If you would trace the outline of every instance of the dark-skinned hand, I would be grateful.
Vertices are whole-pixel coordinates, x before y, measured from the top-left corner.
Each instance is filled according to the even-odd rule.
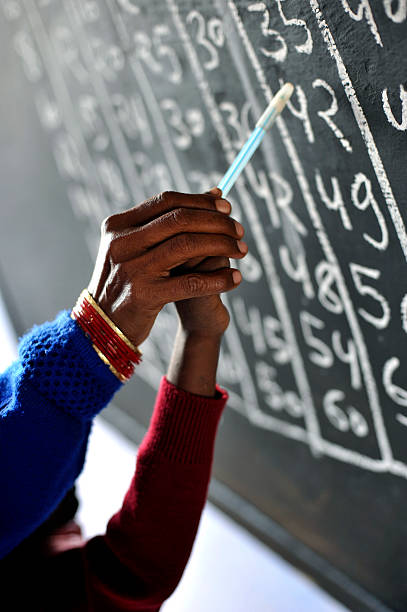
[[[247,245],[240,240],[244,232],[243,227],[229,216],[231,208],[228,202],[215,193],[195,194],[185,194],[174,192],[164,192],[131,209],[108,217],[102,225],[100,246],[95,266],[88,289],[98,304],[111,319],[134,344],[139,345],[147,338],[159,312],[166,303],[182,301],[180,311],[186,325],[195,325],[196,317],[191,315],[191,307],[185,307],[185,302],[192,298],[204,298],[210,296],[216,298],[210,304],[214,317],[207,319],[209,334],[220,324],[219,329],[223,327],[229,316],[218,295],[234,288],[242,281],[240,272],[229,267],[225,260],[230,258],[241,259],[247,252]],[[192,261],[195,265],[202,265],[203,269],[184,270],[180,267]],[[200,319],[201,332],[205,333],[205,316]],[[202,302],[195,304],[202,313]],[[210,257],[222,258],[211,262]]]

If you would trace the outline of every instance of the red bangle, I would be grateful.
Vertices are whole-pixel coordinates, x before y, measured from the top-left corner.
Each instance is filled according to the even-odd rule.
[[[115,375],[123,382],[128,381],[134,372],[134,364],[140,363],[142,354],[110,319],[95,301],[86,288],[80,295],[76,304],[72,310],[71,317],[76,320],[86,335],[90,338],[93,347],[99,356]]]

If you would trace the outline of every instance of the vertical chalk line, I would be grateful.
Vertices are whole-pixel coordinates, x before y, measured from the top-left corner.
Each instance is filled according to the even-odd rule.
[[[81,19],[76,7],[74,0],[67,0],[63,5],[68,19],[73,29],[77,36],[81,53],[87,66],[94,90],[101,105],[101,109],[105,120],[121,166],[123,170],[132,198],[138,202],[144,200],[144,192],[141,182],[131,161],[131,156],[123,134],[114,118],[114,113],[106,87],[103,81],[103,77],[99,77],[94,68],[95,63],[92,50],[87,38],[84,34]]]
[[[99,197],[102,206],[103,204],[102,217],[109,214],[109,209],[102,186],[99,181],[97,172],[82,133],[79,127],[79,122],[75,117],[75,113],[71,98],[64,79],[61,72],[55,64],[56,55],[52,48],[52,44],[48,36],[38,10],[33,1],[34,0],[23,0],[28,18],[41,55],[48,74],[53,91],[59,107],[62,111],[63,122],[68,133],[72,135],[79,146],[79,150],[83,152],[89,172],[89,176],[92,187],[94,188]]]
[[[189,192],[189,186],[172,143],[166,124],[162,116],[161,110],[146,76],[138,60],[134,59],[133,70],[139,85],[141,94],[153,115],[163,147],[163,152],[174,179],[176,188],[181,191]],[[246,405],[258,406],[258,401],[253,381],[237,331],[232,310],[226,293],[222,298],[230,312],[231,318],[226,337],[232,348],[232,353],[239,362],[244,383],[241,387],[242,393]],[[130,38],[128,34],[127,29],[122,19],[118,7],[118,14],[114,13],[113,9],[109,6],[113,22],[120,38],[128,50],[130,49]],[[291,435],[298,436],[295,430]]]
[[[338,261],[330,243],[320,217],[303,168],[294,144],[282,116],[275,121],[279,131],[295,174],[314,228],[326,258],[337,270],[337,282],[348,320],[349,326],[356,344],[375,429],[382,460],[389,466],[392,459],[392,454],[383,420],[376,383],[373,374],[366,347],[353,306]],[[235,22],[237,30],[240,36],[265,97],[268,102],[272,99],[272,92],[258,58],[250,41],[234,2],[232,0],[228,0],[228,4]],[[351,459],[347,448],[337,447],[344,461]],[[333,445],[325,445],[328,454]]]
[[[140,62],[132,53],[129,59],[130,65],[138,83],[141,95],[143,96],[147,107],[152,115],[153,121],[166,157],[168,166],[173,177],[174,182],[178,190],[184,192],[188,192],[189,188],[180,164],[169,133],[168,128],[163,118],[161,109],[157,101],[150,83]],[[116,4],[115,8],[111,2],[107,0],[106,4],[110,13],[113,24],[122,43],[130,52],[131,46],[131,39],[124,21],[120,12],[120,7]]]
[[[186,180],[176,153],[165,122],[149,81],[143,68],[139,61],[134,58],[131,61],[132,69],[135,75],[147,105],[154,119],[154,123],[156,127],[157,131],[160,135],[160,141],[164,151],[168,166],[174,179],[178,191],[185,192],[189,192],[189,186]]]
[[[318,454],[320,434],[313,401],[302,358],[296,339],[284,294],[275,267],[271,252],[255,207],[248,193],[241,182],[240,193],[245,206],[245,211],[250,221],[250,228],[256,238],[257,247],[262,258],[264,269],[268,278],[270,291],[283,327],[285,337],[292,349],[292,367],[297,386],[305,408],[304,418],[306,425],[309,442],[312,452]],[[181,19],[178,8],[173,0],[166,1],[172,15],[175,26],[183,43],[194,74],[211,119],[229,163],[233,162],[234,154],[233,147],[224,125],[223,120],[197,55],[185,26]]]
[[[162,113],[151,86],[139,60],[132,58],[132,68],[139,85],[140,92],[152,114],[157,128],[157,132],[160,136],[160,141],[167,164],[173,176],[176,188],[180,191],[186,192],[190,191],[188,183],[186,179],[170,137],[167,126],[163,118]],[[224,294],[223,299],[231,315],[231,320],[226,335],[228,340],[234,347],[233,354],[238,355],[242,369],[244,379],[250,381],[247,391],[247,396],[246,400],[256,404],[258,403],[249,369],[236,330],[232,311],[229,305],[227,294]],[[118,7],[118,11],[116,14],[108,2],[112,20],[116,28],[119,37],[128,50],[130,49],[130,38]]]
[[[226,0],[216,0],[215,2],[219,16],[222,18],[224,26],[227,32],[225,39],[226,45],[229,47],[230,55],[240,79],[241,84],[253,111],[255,117],[259,117],[264,110],[264,106],[260,102],[252,84],[247,68],[244,56],[246,51],[243,49],[234,25],[233,19],[228,9]],[[271,207],[270,214],[272,225],[276,228],[281,226],[287,245],[294,258],[299,248],[304,251],[301,238],[294,226],[292,230],[296,237],[295,242],[291,238],[291,234],[285,229],[290,222],[284,218],[285,211],[281,211],[281,219],[276,203],[268,201],[267,208]],[[261,150],[256,155],[263,153],[263,162],[268,171],[269,176],[278,171],[278,161],[276,153],[274,149],[272,138],[266,138],[262,141]]]
[[[318,0],[310,0],[310,6],[315,16],[324,41],[332,58],[336,62],[338,74],[350,104],[358,126],[365,144],[375,173],[386,203],[395,229],[405,258],[407,259],[407,236],[405,226],[396,201],[382,161],[364,112],[360,104],[351,80],[332,34],[323,16]]]

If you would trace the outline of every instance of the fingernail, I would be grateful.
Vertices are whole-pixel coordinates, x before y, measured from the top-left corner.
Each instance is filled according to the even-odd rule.
[[[248,251],[248,247],[246,243],[244,241],[240,240],[237,243],[239,249],[242,253],[246,253]]]
[[[234,270],[232,274],[232,276],[234,284],[236,284],[240,283],[242,279],[242,275],[241,275],[240,271],[236,270]]]
[[[223,199],[219,199],[215,200],[215,205],[218,211],[225,213],[229,213],[231,210],[231,206],[229,202]]]
[[[220,188],[215,187],[211,189],[210,188],[209,193],[213,193],[215,195],[220,195],[222,194],[222,190],[218,189]]]
[[[236,228],[236,232],[238,236],[243,236],[244,234],[244,229],[242,225],[239,222],[235,221],[234,222]]]

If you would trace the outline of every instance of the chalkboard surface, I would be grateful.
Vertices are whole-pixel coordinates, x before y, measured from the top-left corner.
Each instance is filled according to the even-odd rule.
[[[100,221],[108,215],[165,189],[196,193],[216,185],[272,95],[284,80],[296,84],[293,98],[232,192],[233,215],[244,223],[250,254],[240,265],[245,281],[238,290],[224,297],[233,318],[223,343],[219,380],[231,396],[217,438],[211,497],[237,519],[355,610],[407,610],[407,381],[404,373],[407,355],[406,205],[407,117],[407,0],[272,0],[267,2],[220,0],[64,0],[3,0],[0,7],[1,94],[0,99],[0,182],[1,186],[0,279],[18,334],[71,306],[89,279],[98,243]],[[162,312],[149,340],[143,346],[144,362],[136,378],[120,392],[106,414],[129,434],[133,423],[136,439],[148,424],[156,387],[168,362],[176,321],[173,307]]]

